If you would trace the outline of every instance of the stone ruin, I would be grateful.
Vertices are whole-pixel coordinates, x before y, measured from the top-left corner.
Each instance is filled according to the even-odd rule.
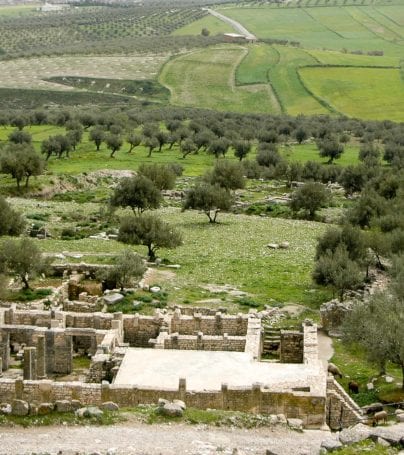
[[[183,400],[188,406],[199,408],[229,409],[255,413],[282,414],[289,418],[301,419],[305,427],[319,428],[326,422],[334,427],[344,427],[358,420],[357,410],[345,393],[326,372],[318,358],[316,325],[307,322],[298,330],[281,331],[278,362],[263,361],[261,357],[264,337],[260,315],[256,313],[232,315],[219,312],[175,309],[169,312],[156,311],[154,316],[114,314],[99,312],[76,312],[60,310],[19,310],[12,306],[0,309],[0,402],[7,403],[17,400],[25,400],[34,406],[44,402],[53,403],[62,400],[78,401],[83,405],[97,405],[110,401],[122,406],[157,403],[159,398]],[[70,375],[73,367],[73,356],[78,352],[92,358],[85,380],[81,381],[63,380],[63,376]],[[10,374],[10,361],[12,352],[23,359],[23,370],[21,375]]]

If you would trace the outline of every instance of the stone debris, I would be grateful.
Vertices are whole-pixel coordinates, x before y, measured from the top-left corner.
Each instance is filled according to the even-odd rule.
[[[73,407],[71,402],[67,400],[57,400],[55,403],[55,408],[56,412],[62,412],[60,413],[71,412],[73,409]]]
[[[75,411],[75,415],[80,418],[94,418],[92,417],[98,418],[102,416],[103,415],[103,411],[97,407],[95,406],[90,406],[86,407],[80,408],[79,409]]]
[[[103,300],[104,298],[104,302],[108,305],[111,305],[116,304],[123,300],[124,296],[122,294],[118,293],[111,293],[104,295]]]
[[[289,418],[288,420],[287,418],[287,423],[290,429],[297,431],[303,431],[303,422],[301,419],[295,418]]]
[[[12,415],[21,416],[25,416],[29,414],[29,406],[28,402],[21,400],[13,400],[12,404],[11,405],[11,413]]]
[[[111,401],[109,401],[101,404],[100,408],[104,411],[111,411],[116,412],[114,411],[119,411],[119,406],[115,403]]]

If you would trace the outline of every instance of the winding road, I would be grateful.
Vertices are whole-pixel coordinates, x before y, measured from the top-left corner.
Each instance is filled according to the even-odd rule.
[[[243,25],[236,21],[214,10],[207,8],[206,7],[206,11],[210,14],[216,17],[226,23],[232,26],[238,33],[243,35],[245,36],[247,40],[256,41],[257,37],[246,29]]]

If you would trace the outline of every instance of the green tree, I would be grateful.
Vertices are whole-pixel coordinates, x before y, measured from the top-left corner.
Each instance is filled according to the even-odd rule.
[[[174,189],[176,180],[176,175],[174,171],[171,166],[167,165],[153,164],[148,164],[142,163],[138,169],[138,173],[151,180],[154,184],[160,191],[165,190]]]
[[[114,284],[114,287],[118,285],[123,292],[124,288],[132,286],[142,278],[146,270],[144,262],[139,255],[129,250],[125,250],[120,254],[118,255],[115,261],[115,265],[108,269],[101,269],[100,273],[96,276],[102,281],[106,281]]]
[[[122,217],[118,236],[118,240],[126,244],[139,245],[143,245],[147,247],[150,260],[155,260],[156,256],[156,251],[161,248],[166,248],[170,249],[178,247],[182,244],[182,234],[172,226],[151,214],[144,214],[140,216],[128,216]]]
[[[41,153],[46,155],[45,159],[47,162],[52,155],[56,155],[60,160],[65,152],[67,158],[69,154],[71,147],[71,145],[66,135],[56,135],[54,136],[49,136],[48,139],[44,140],[41,145]]]
[[[105,134],[104,130],[100,127],[99,126],[91,129],[89,133],[89,138],[96,146],[96,150],[99,151],[101,145],[105,138]]]
[[[23,232],[25,226],[25,222],[20,214],[14,210],[11,206],[4,198],[5,197],[0,196],[0,236],[6,235],[11,236],[17,236]]]
[[[233,144],[234,152],[235,157],[239,159],[239,161],[241,161],[250,153],[251,149],[251,143],[248,141],[242,140],[238,140],[240,141],[237,141]]]
[[[142,175],[141,175],[130,178],[123,179],[115,189],[110,201],[110,205],[113,207],[130,207],[134,213],[142,213],[148,209],[155,209],[159,207],[162,199],[160,191],[150,179]]]
[[[216,162],[214,167],[211,171],[206,173],[203,179],[212,185],[217,185],[228,190],[234,190],[244,188],[245,185],[244,170],[241,164],[236,162],[233,162],[225,160],[221,160]]]
[[[332,287],[337,293],[338,291],[340,301],[342,301],[347,290],[357,288],[363,281],[363,275],[358,264],[350,258],[345,246],[339,245],[334,252],[328,249],[325,254],[319,257],[315,265],[312,276],[314,281],[318,284]]]
[[[110,158],[113,158],[116,152],[121,148],[123,144],[123,140],[122,139],[119,135],[115,134],[109,133],[105,138],[104,140],[108,149],[111,151],[110,156]]]
[[[42,254],[34,241],[28,238],[23,238],[19,240],[5,240],[0,246],[0,267],[2,268],[1,272],[13,273],[21,280],[24,289],[30,289],[29,280],[37,274],[46,271],[47,263],[43,258]]]
[[[159,147],[159,143],[158,139],[154,136],[150,136],[152,137],[145,137],[143,143],[145,147],[149,149],[148,157],[151,157],[153,151],[158,147]]]
[[[291,199],[290,204],[291,209],[295,212],[302,210],[306,211],[309,219],[314,219],[315,213],[319,209],[327,204],[329,200],[329,193],[327,189],[321,183],[315,182],[309,182],[304,185],[296,190],[292,195]]]
[[[129,143],[130,147],[127,153],[131,153],[135,147],[139,146],[140,145],[142,141],[142,137],[138,134],[134,132],[130,132],[125,140]]]
[[[8,140],[11,142],[15,144],[22,144],[24,143],[31,144],[32,140],[32,136],[29,132],[17,129],[18,130],[14,130],[8,137]]]
[[[234,200],[228,190],[217,185],[212,185],[208,183],[200,183],[188,191],[183,206],[183,211],[189,209],[202,210],[207,216],[210,223],[214,223],[217,221],[217,217],[220,211],[229,211]]]
[[[197,146],[194,141],[190,138],[187,138],[182,142],[181,147],[182,158],[185,159],[187,155],[197,152]]]
[[[25,187],[27,188],[29,184],[29,180],[31,176],[37,176],[42,174],[44,169],[44,165],[43,161],[34,149],[32,145],[24,143],[26,144],[19,144],[11,145],[2,152],[0,156],[0,173],[10,174],[16,181],[18,190],[20,188],[20,184],[23,179],[25,179]]]
[[[317,146],[319,150],[320,157],[328,158],[328,164],[330,164],[335,160],[341,157],[341,156],[344,151],[344,146],[340,143],[339,143],[337,139],[333,137],[328,136],[323,139],[317,141]]]

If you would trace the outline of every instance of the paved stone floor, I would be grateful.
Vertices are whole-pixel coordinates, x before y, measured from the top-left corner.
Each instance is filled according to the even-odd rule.
[[[249,354],[238,352],[204,351],[168,350],[152,349],[128,348],[114,383],[119,384],[130,384],[144,387],[178,389],[179,378],[186,378],[187,390],[199,391],[204,390],[220,390],[222,383],[227,383],[229,387],[238,387],[249,386],[258,382],[268,386],[274,391],[281,391],[295,387],[310,386],[312,393],[318,393],[322,396],[325,392],[325,371],[320,361],[316,362],[311,366],[300,364],[285,364],[253,361]]]

